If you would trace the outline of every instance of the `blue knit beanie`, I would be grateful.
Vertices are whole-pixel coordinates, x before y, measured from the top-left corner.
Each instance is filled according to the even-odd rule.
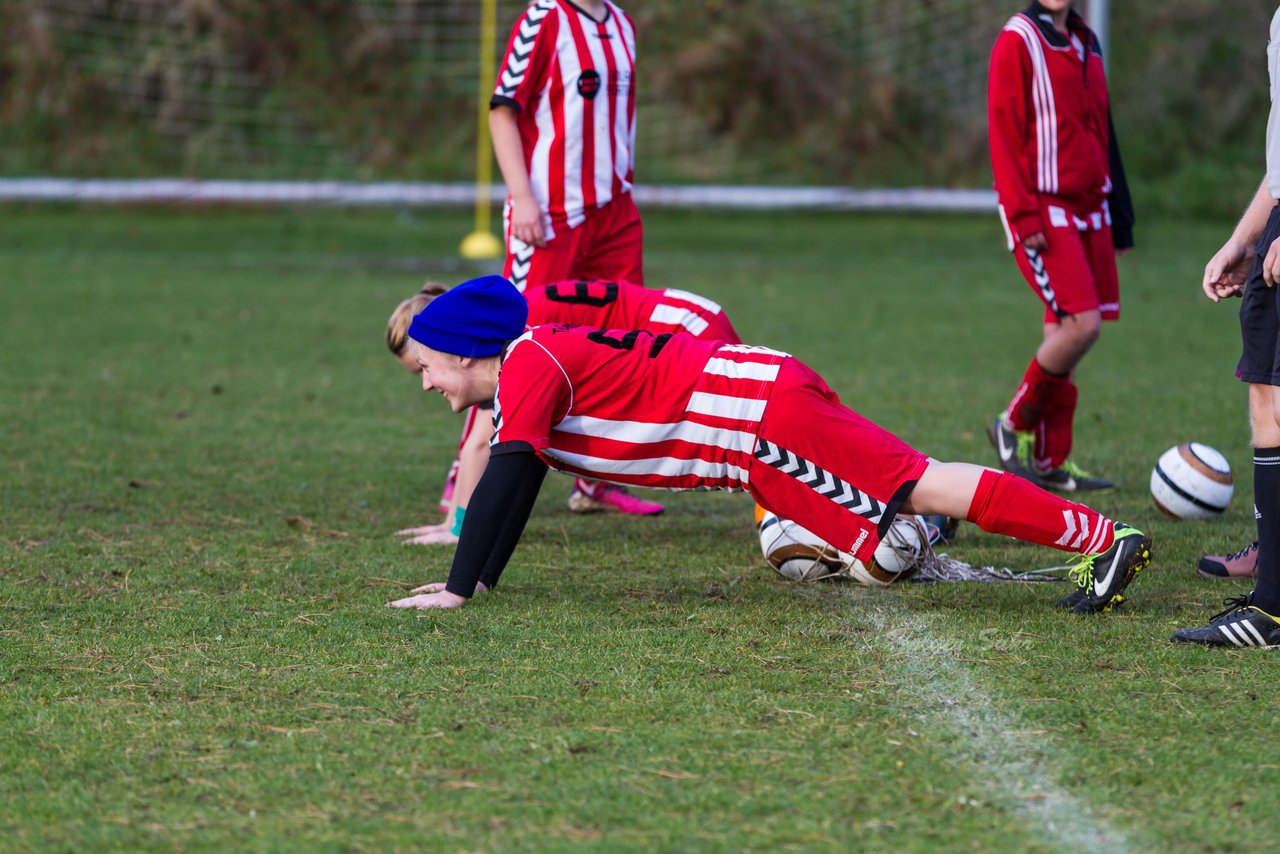
[[[486,357],[499,354],[507,343],[523,335],[528,315],[528,305],[522,294],[506,279],[500,276],[485,276],[464,282],[434,299],[412,319],[408,332],[409,337],[433,350],[465,357]]]

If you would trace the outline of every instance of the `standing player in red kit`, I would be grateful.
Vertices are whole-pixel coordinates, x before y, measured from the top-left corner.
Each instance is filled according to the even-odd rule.
[[[642,223],[632,196],[635,135],[635,28],[628,16],[609,0],[537,0],[528,7],[513,28],[490,102],[490,126],[495,154],[509,192],[504,214],[507,251],[504,273],[519,290],[568,279],[610,279],[643,284]],[[662,513],[662,505],[637,498],[622,488],[610,488],[579,478],[568,504],[573,512],[613,511],[636,516]]]
[[[641,221],[632,197],[635,130],[635,29],[621,8],[607,0],[535,0],[514,26],[490,103],[490,126],[495,154],[510,194],[504,211],[507,245],[504,273],[517,288],[570,279],[623,279],[643,285]]]
[[[1009,20],[995,43],[991,57],[988,93],[989,144],[1001,219],[1019,270],[1044,304],[1043,338],[1008,406],[994,421],[988,433],[1004,468],[1048,488],[1064,492],[1111,489],[1115,484],[1091,476],[1069,459],[1078,394],[1074,379],[1076,367],[1098,338],[1103,320],[1118,320],[1120,305],[1115,253],[1133,247],[1133,211],[1112,124],[1106,80],[1098,40],[1067,0],[1047,0],[1033,4]]]
[[[845,407],[817,374],[794,357],[768,348],[701,340],[688,335],[550,325],[525,330],[528,305],[509,281],[491,276],[466,282],[432,301],[409,326],[425,390],[441,393],[455,412],[492,398],[495,430],[489,463],[473,495],[447,582],[425,585],[419,594],[389,604],[397,607],[444,608],[461,606],[479,589],[493,589],[518,543],[548,467],[616,483],[665,489],[749,491],[762,507],[796,521],[835,547],[867,563],[897,513],[938,513],[970,520],[982,528],[1081,555],[1072,575],[1078,586],[1058,603],[1083,614],[1107,610],[1121,598],[1121,591],[1150,561],[1150,540],[1139,531],[1041,489],[1017,476],[969,464],[937,462]]]

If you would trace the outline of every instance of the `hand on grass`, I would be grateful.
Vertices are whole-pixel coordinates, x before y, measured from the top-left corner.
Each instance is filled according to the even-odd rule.
[[[394,534],[402,539],[402,543],[423,545],[432,544],[454,544],[458,543],[458,537],[451,532],[452,524],[451,519],[443,523],[399,530]]]
[[[412,608],[421,610],[430,609],[458,608],[466,604],[467,598],[443,590],[436,592],[412,596],[387,603],[387,607],[402,608]]]
[[[429,545],[434,544],[457,544],[460,538],[449,530],[434,530],[407,537],[402,540],[403,544]]]

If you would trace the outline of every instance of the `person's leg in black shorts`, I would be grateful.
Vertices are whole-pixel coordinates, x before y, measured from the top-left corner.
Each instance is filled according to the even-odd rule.
[[[1240,314],[1242,353],[1236,375],[1249,384],[1249,402],[1254,458],[1254,505],[1258,536],[1257,581],[1253,593],[1226,601],[1228,607],[1203,628],[1180,630],[1173,635],[1173,641],[1221,646],[1280,646],[1280,456],[1280,304],[1276,287],[1267,285],[1262,274],[1262,261],[1271,245],[1280,235],[1280,205],[1272,209],[1244,292]]]

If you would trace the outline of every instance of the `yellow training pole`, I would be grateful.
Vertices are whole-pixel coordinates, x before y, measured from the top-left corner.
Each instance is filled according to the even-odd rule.
[[[492,176],[492,157],[488,122],[490,86],[489,81],[493,72],[496,0],[481,0],[481,21],[477,112],[476,185],[475,230],[464,238],[460,246],[460,255],[466,259],[491,259],[503,255],[503,243],[489,230],[490,212],[489,187]]]

